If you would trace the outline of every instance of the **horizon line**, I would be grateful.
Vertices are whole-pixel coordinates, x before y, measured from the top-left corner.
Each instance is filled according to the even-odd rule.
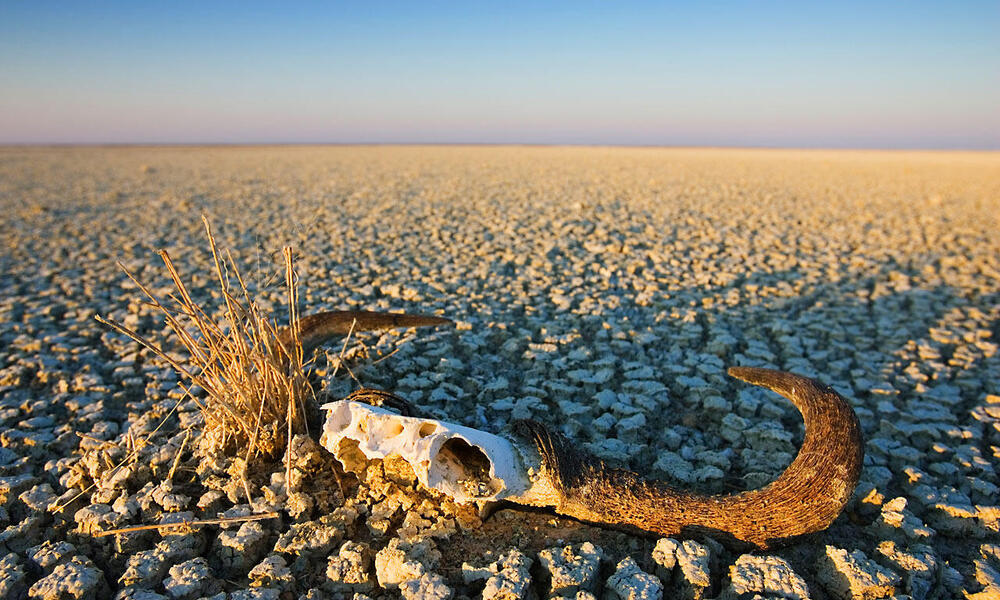
[[[641,149],[768,150],[917,152],[1000,152],[1000,144],[988,147],[928,146],[826,146],[750,144],[745,145],[705,144],[639,144],[617,143],[578,143],[488,142],[424,142],[420,141],[392,142],[353,141],[345,142],[256,141],[252,142],[16,142],[0,142],[0,148],[158,148],[295,147],[514,147],[541,148],[608,148]]]

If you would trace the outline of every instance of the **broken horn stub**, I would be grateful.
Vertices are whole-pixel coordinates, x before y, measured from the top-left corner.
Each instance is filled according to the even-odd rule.
[[[526,495],[533,486],[530,455],[506,438],[482,431],[443,421],[400,415],[382,408],[348,400],[339,400],[322,406],[327,415],[320,441],[347,469],[357,471],[360,467],[355,450],[360,451],[367,460],[384,459],[395,454],[409,464],[419,482],[428,488],[436,490],[461,503],[507,500],[517,501]]]

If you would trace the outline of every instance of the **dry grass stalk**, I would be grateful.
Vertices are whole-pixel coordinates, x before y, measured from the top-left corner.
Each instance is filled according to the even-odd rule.
[[[281,517],[279,512],[269,512],[260,514],[241,516],[199,520],[193,520],[162,524],[135,526],[110,530],[95,532],[92,537],[103,537],[111,535],[150,530],[157,530],[183,528],[188,529],[208,525],[223,525],[233,523],[273,519]]]
[[[224,307],[222,319],[209,315],[190,295],[167,251],[159,251],[176,289],[168,304],[162,301],[122,265],[123,270],[164,316],[169,328],[191,356],[186,362],[172,356],[159,346],[119,322],[98,319],[148,348],[174,367],[189,383],[205,390],[206,398],[197,400],[205,419],[204,436],[212,447],[222,449],[245,448],[247,461],[258,455],[271,458],[278,456],[294,434],[307,432],[305,403],[313,394],[308,377],[300,335],[301,328],[292,250],[286,247],[283,252],[290,325],[284,333],[253,300],[231,254],[221,256],[208,221],[203,217]]]

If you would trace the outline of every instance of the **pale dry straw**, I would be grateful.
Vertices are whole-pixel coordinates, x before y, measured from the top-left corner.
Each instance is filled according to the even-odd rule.
[[[159,252],[176,289],[166,304],[122,265],[123,270],[148,298],[152,306],[162,313],[170,330],[187,351],[187,360],[177,358],[139,333],[116,321],[97,317],[101,321],[148,348],[172,366],[185,380],[183,384],[189,393],[195,385],[206,391],[203,398],[192,395],[204,417],[204,442],[216,449],[246,448],[246,458],[278,456],[296,433],[309,433],[306,421],[306,401],[313,396],[301,341],[301,325],[292,250],[289,246],[283,249],[289,320],[288,328],[279,328],[251,296],[235,261],[227,250],[222,258],[209,222],[203,217],[221,295],[224,300],[224,316],[220,319],[212,316],[192,298],[180,274],[166,251]]]

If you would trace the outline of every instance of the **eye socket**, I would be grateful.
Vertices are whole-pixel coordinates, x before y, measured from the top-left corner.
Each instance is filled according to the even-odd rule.
[[[427,437],[436,433],[437,429],[437,425],[433,423],[424,423],[419,427],[418,433],[421,438]]]
[[[392,438],[398,436],[403,432],[404,428],[402,424],[398,423],[392,423],[390,427],[386,430],[386,439]]]
[[[461,438],[453,438],[446,441],[442,447],[436,459],[441,465],[449,465],[451,471],[450,478],[468,497],[485,497],[495,494],[501,489],[497,481],[492,479],[490,475],[492,464],[488,456],[478,447],[471,445]]]

